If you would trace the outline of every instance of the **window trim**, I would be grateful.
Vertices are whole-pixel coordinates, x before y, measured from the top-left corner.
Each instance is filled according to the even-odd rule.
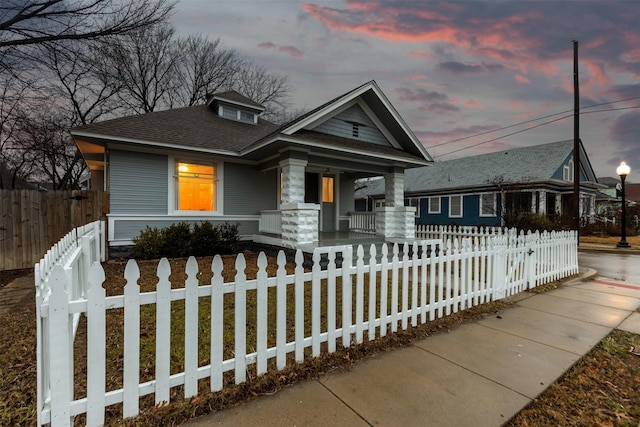
[[[168,215],[173,216],[219,216],[223,215],[224,209],[223,203],[224,197],[224,162],[211,159],[198,159],[191,156],[170,156],[168,164],[169,183],[168,196]],[[176,168],[179,162],[214,166],[216,169],[216,205],[217,209],[213,211],[205,211],[183,210],[178,209],[177,202],[177,191]]]
[[[452,195],[450,196],[449,197],[449,215],[447,215],[451,218],[462,218],[464,213],[463,206],[463,195]],[[451,202],[452,198],[459,198],[460,200],[460,213],[461,214],[457,215],[452,214],[452,204]]]
[[[417,219],[418,218],[420,217],[421,205],[421,198],[419,197],[407,197],[409,198],[405,198],[405,206],[408,207],[415,207],[416,209],[414,215]],[[410,203],[414,200],[415,204]]]
[[[479,216],[482,217],[496,217],[497,215],[496,207],[497,203],[497,194],[494,192],[487,192],[485,193],[480,193],[479,196]],[[492,207],[491,212],[493,213],[489,214],[483,213],[483,204],[484,206],[483,199],[488,196],[492,196]]]
[[[574,166],[573,159],[572,159],[567,162],[567,164],[563,166],[563,180],[569,182],[573,182],[574,180],[574,169],[573,171]]]
[[[442,197],[438,196],[427,197],[428,201],[428,214],[441,214],[442,212]],[[437,199],[438,201],[438,207],[437,211],[432,209],[431,200],[433,199]]]

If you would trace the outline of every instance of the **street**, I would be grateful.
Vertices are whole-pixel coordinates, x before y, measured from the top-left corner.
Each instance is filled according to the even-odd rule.
[[[588,251],[579,251],[579,265],[582,267],[588,267],[597,270],[599,276],[628,282],[633,284],[640,285],[640,255],[608,253]]]

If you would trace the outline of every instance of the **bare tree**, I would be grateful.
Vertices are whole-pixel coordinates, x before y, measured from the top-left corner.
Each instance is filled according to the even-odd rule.
[[[212,41],[205,37],[199,36],[191,36],[178,41],[179,49],[184,55],[178,69],[178,78],[182,83],[172,95],[169,107],[190,106],[205,102],[208,94],[214,93],[226,88],[232,87],[233,80],[241,63],[235,50],[222,48],[219,38]]]
[[[115,117],[122,108],[117,96],[122,86],[121,82],[105,67],[101,58],[101,54],[95,43],[89,42],[75,47],[63,50],[55,49],[44,49],[44,53],[39,62],[41,66],[39,70],[40,74],[48,84],[40,89],[50,99],[55,99],[57,106],[69,127],[91,123],[101,119]]]
[[[24,170],[22,175],[33,181],[46,183],[54,189],[78,189],[83,175],[86,171],[86,166],[82,157],[67,131],[68,127],[64,118],[52,113],[46,104],[37,108],[31,107],[29,114],[22,114],[17,118],[16,153],[13,158],[21,158],[28,162],[29,170]]]
[[[155,25],[165,20],[173,9],[173,3],[166,0],[142,0],[130,1],[108,0],[3,0],[0,4],[0,47],[35,45],[47,42],[94,39],[112,35],[126,34],[138,29]]]
[[[289,95],[291,91],[287,76],[283,76],[271,73],[264,67],[245,60],[235,77],[233,85],[234,89],[245,96],[265,106],[266,110],[264,116],[268,120],[276,122],[285,122],[287,117],[287,112],[290,108],[289,99]]]
[[[112,77],[121,83],[118,93],[118,99],[132,111],[139,113],[151,112],[163,108],[170,104],[171,95],[183,83],[179,81],[177,71],[183,55],[174,39],[174,29],[168,26],[164,25],[151,28],[141,29],[117,38],[110,38],[103,43],[102,53],[107,62],[105,67],[111,70]]]

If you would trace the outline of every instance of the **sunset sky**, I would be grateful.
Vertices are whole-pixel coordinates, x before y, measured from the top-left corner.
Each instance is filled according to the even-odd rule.
[[[376,81],[436,161],[523,146],[573,139],[573,38],[579,42],[579,68],[581,123],[580,135],[598,176],[614,176],[619,161],[626,161],[631,167],[630,182],[640,182],[640,1],[601,1],[390,1],[200,0],[180,0],[171,22],[180,33],[209,35],[274,72],[288,76],[293,87],[292,100],[296,108],[312,108],[369,80]],[[568,117],[543,126],[538,125],[564,117]]]

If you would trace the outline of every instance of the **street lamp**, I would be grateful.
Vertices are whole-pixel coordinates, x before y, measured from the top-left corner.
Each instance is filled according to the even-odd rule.
[[[620,176],[621,182],[622,207],[621,228],[621,239],[617,246],[617,247],[622,248],[630,248],[630,244],[626,240],[626,212],[625,189],[625,179],[630,171],[630,167],[623,161],[616,169],[617,174]]]

